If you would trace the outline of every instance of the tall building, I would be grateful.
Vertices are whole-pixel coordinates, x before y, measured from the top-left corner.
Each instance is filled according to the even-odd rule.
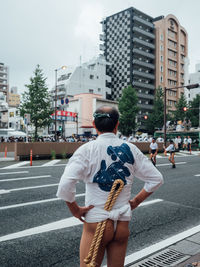
[[[9,87],[9,72],[8,65],[7,67],[4,63],[0,63],[0,92],[3,92],[6,96],[7,99]]]
[[[122,90],[129,85],[131,85],[136,89],[139,101],[137,102],[140,109],[138,119],[139,120],[143,118],[145,113],[146,114],[153,109],[153,104],[155,85],[155,36],[153,18],[146,14],[132,7],[105,18],[102,22],[102,26],[103,34],[100,35],[100,39],[103,43],[100,44],[100,50],[102,50],[106,60],[111,64],[107,66],[107,73],[111,78],[111,95],[113,100],[118,100],[122,95]]]
[[[188,36],[186,31],[180,24],[178,20],[175,16],[170,14],[166,17],[162,16],[155,18],[154,22],[156,29],[156,88],[160,87],[165,88],[163,87],[171,88],[186,85],[184,79],[185,60],[188,55]],[[168,112],[175,110],[175,106],[177,102],[180,97],[184,92],[184,87],[174,91],[170,90],[167,90],[167,108]]]

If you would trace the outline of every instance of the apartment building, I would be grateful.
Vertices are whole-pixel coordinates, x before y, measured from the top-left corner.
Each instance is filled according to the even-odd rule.
[[[2,92],[6,95],[6,99],[7,99],[9,87],[9,70],[8,66],[7,66],[3,63],[0,62],[0,92]]]
[[[180,24],[177,18],[173,15],[169,14],[167,17],[161,16],[154,19],[154,22],[156,30],[156,88],[160,87],[165,88],[163,87],[170,88],[177,87],[186,85],[185,83],[184,76],[188,53],[188,36],[186,31]],[[167,112],[175,110],[175,106],[180,97],[184,92],[184,88],[181,88],[177,90],[167,90]]]
[[[103,34],[99,35],[102,42],[100,45],[100,50],[102,50],[106,60],[111,64],[107,66],[107,73],[111,78],[111,96],[112,100],[118,100],[122,95],[122,90],[129,85],[131,85],[136,89],[139,101],[137,102],[140,109],[138,118],[138,122],[147,114],[153,109],[153,103],[155,87],[155,31],[152,17],[132,7],[105,18],[102,22],[102,26]]]

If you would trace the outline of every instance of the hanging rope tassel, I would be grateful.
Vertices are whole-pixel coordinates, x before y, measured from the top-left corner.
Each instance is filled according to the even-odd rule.
[[[99,222],[96,229],[95,234],[92,241],[88,255],[84,260],[84,264],[85,262],[87,265],[87,267],[95,267],[96,265],[96,260],[100,244],[101,243],[104,232],[106,226],[107,220],[104,221],[100,222]],[[118,196],[122,190],[124,185],[124,182],[120,179],[116,179],[118,180],[115,180],[112,186],[111,190],[109,194],[106,202],[104,208],[106,211],[110,211],[112,208]],[[119,184],[119,186],[116,190],[116,188]]]

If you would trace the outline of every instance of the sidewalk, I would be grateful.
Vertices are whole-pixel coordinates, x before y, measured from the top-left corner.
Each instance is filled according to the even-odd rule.
[[[186,238],[172,245],[167,247],[160,251],[150,255],[147,257],[139,261],[129,264],[124,266],[129,267],[182,267],[191,267],[196,266],[200,267],[200,232],[197,233]]]

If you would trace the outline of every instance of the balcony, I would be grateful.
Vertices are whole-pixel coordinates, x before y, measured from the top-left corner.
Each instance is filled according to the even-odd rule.
[[[135,64],[140,66],[147,67],[153,69],[155,69],[155,65],[150,63],[145,62],[140,60],[133,60],[133,64]]]
[[[155,79],[155,75],[147,73],[143,71],[133,70],[133,74],[136,75],[147,78],[151,79]]]
[[[105,35],[104,34],[100,34],[99,37],[100,41],[105,41]]]
[[[154,100],[154,95],[150,94],[138,93],[137,94],[138,98],[139,98],[147,99]]]
[[[150,58],[153,59],[155,59],[155,55],[152,54],[139,49],[135,48],[133,50],[134,53]]]
[[[143,88],[153,89],[154,91],[155,87],[153,84],[150,84],[142,82],[133,81],[133,86],[137,86]]]
[[[152,49],[155,49],[155,45],[146,41],[144,41],[140,39],[135,37],[134,39],[133,37],[133,42],[135,42],[143,45]]]
[[[145,20],[146,19],[143,19],[137,16],[134,16],[134,20],[143,24],[152,28],[154,28],[154,24]]]
[[[100,50],[103,51],[105,50],[105,46],[102,44],[100,44],[99,47]]]
[[[138,104],[138,106],[140,109],[153,110],[153,105],[147,104]]]
[[[133,27],[133,31],[138,32],[136,33],[142,34],[149,37],[150,38],[155,39],[155,35],[151,33],[137,27]]]

